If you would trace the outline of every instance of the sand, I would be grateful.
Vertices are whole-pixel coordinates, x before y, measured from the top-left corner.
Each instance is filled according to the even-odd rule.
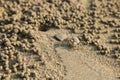
[[[119,80],[120,78],[120,20],[120,0],[33,0],[0,0],[0,80]]]

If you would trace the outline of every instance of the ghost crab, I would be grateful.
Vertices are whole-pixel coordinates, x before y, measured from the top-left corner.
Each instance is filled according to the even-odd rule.
[[[77,37],[73,37],[71,38],[67,38],[65,41],[70,47],[71,48],[76,50],[79,49],[79,44],[80,42],[78,38]]]

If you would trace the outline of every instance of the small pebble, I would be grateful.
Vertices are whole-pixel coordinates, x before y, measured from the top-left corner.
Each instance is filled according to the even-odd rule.
[[[65,34],[57,34],[54,36],[57,40],[61,41],[65,40],[67,37],[67,35]]]

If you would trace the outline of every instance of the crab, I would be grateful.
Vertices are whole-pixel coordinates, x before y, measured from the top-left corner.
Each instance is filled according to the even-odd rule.
[[[79,44],[80,42],[78,38],[74,37],[72,38],[68,38],[65,40],[70,47],[75,50],[79,49]]]

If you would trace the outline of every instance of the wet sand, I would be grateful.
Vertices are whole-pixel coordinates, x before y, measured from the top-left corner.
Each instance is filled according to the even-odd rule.
[[[119,80],[120,76],[120,71],[119,67],[120,65],[120,5],[120,0],[33,0],[0,0],[0,80]]]

